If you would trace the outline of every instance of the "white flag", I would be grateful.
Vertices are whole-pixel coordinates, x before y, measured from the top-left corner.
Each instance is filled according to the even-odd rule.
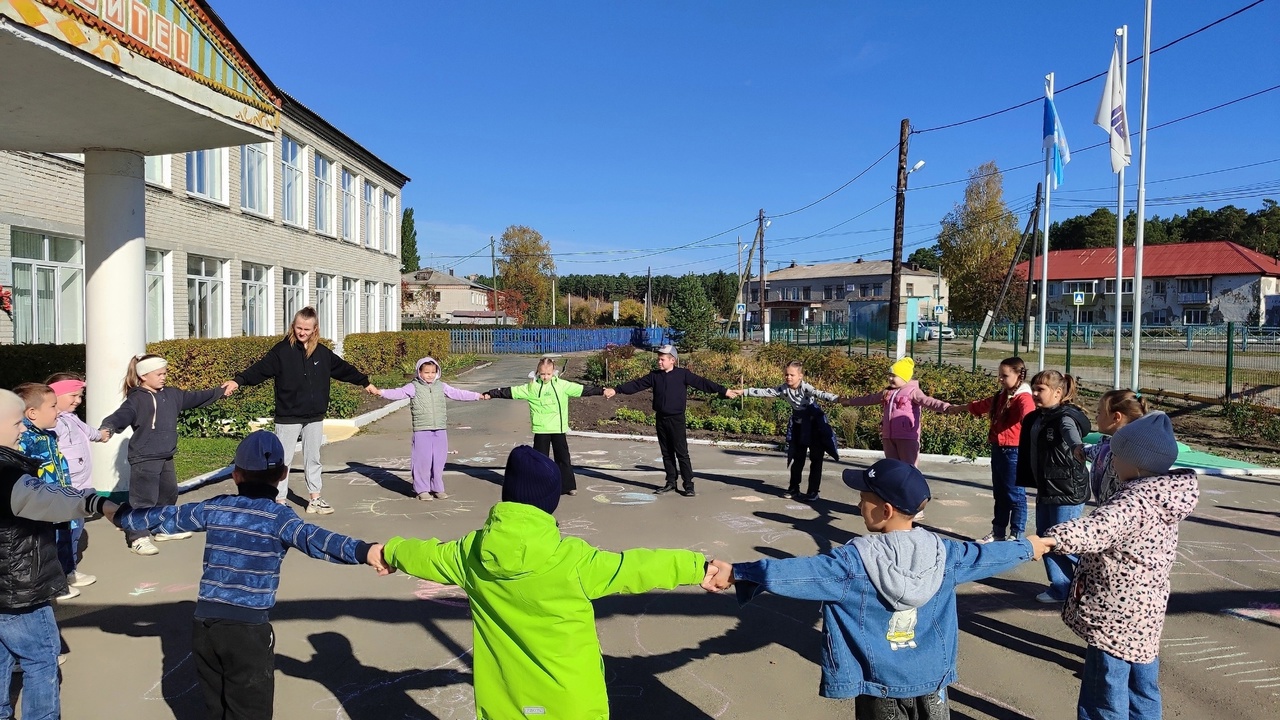
[[[1106,78],[1104,92],[1095,119],[1095,124],[1107,131],[1110,136],[1110,156],[1113,173],[1118,173],[1124,167],[1130,165],[1132,154],[1125,105],[1126,91],[1118,40],[1117,42]]]

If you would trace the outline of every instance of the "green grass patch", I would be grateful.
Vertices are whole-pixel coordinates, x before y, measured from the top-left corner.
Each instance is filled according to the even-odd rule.
[[[205,473],[225,467],[233,462],[239,439],[232,437],[216,437],[206,438],[184,437],[178,439],[178,450],[174,459],[176,475],[179,483]]]

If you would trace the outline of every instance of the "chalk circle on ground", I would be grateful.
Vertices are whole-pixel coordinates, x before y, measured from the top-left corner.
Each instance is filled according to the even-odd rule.
[[[420,501],[413,497],[399,496],[394,498],[384,497],[359,501],[351,508],[355,512],[385,517],[394,516],[409,518],[422,516],[445,517],[470,512],[474,501],[460,500],[435,500],[428,502]]]
[[[750,503],[760,502],[764,502],[764,499],[758,496],[752,495],[748,495],[744,496],[739,496],[733,497],[730,499],[742,501]]]
[[[735,460],[735,464],[744,465],[749,465],[753,466],[762,462],[764,458],[756,457],[740,457]]]

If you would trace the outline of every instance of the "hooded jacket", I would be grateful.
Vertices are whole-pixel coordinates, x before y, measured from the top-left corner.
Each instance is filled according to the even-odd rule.
[[[990,419],[989,443],[1003,447],[1018,448],[1023,419],[1035,409],[1030,387],[1026,382],[1011,391],[1003,390],[991,397],[968,403],[967,408],[971,415],[980,417],[985,416]]]
[[[73,412],[61,412],[58,416],[56,431],[59,447],[68,464],[72,486],[81,490],[95,490],[92,480],[92,460],[90,443],[96,441],[100,434],[91,428]]]
[[[528,400],[533,434],[560,434],[567,433],[569,428],[568,399],[574,397],[603,395],[603,388],[596,386],[586,386],[554,377],[546,382],[536,379],[524,385],[493,389],[486,393],[492,398]]]
[[[72,484],[69,464],[60,450],[56,431],[52,429],[43,429],[35,427],[27,418],[23,420],[25,428],[19,439],[19,453],[37,462],[37,477],[44,482],[70,488]]]
[[[881,404],[883,413],[881,427],[881,438],[920,441],[922,436],[922,407],[941,413],[946,411],[952,406],[948,403],[928,396],[921,390],[918,381],[912,380],[896,390],[890,389],[886,398],[884,391],[848,400],[849,405],[862,406]]]
[[[420,371],[423,365],[430,363],[440,366],[436,360],[428,356],[418,360],[415,366],[413,381],[399,388],[380,390],[383,399],[394,400],[409,398],[414,431],[426,431],[443,430],[447,428],[445,398],[460,401],[477,401],[482,398],[481,394],[472,391],[457,389],[441,381],[439,372],[431,383],[426,383],[421,380]]]
[[[468,595],[473,622],[474,683],[477,720],[506,720],[530,716],[579,720],[598,720],[609,716],[604,670],[591,600],[615,593],[638,593],[700,583],[704,576],[705,556],[691,551],[635,549],[617,553],[600,550],[575,537],[562,537],[552,516],[532,506],[502,501],[493,507],[483,528],[455,541],[390,539],[383,550],[387,563],[413,576],[462,588]]]
[[[198,391],[190,391],[168,386],[154,392],[139,386],[130,390],[121,406],[113,413],[102,420],[99,426],[117,435],[128,427],[134,430],[128,444],[127,458],[130,463],[156,459],[171,459],[177,451],[177,433],[178,416],[180,412],[212,404],[225,395],[221,387]]]
[[[1072,430],[1077,438],[1082,438],[1091,431],[1090,419],[1077,407],[1063,403],[1053,407],[1037,409],[1025,417],[1020,436],[1016,483],[1020,487],[1037,488],[1036,502],[1052,505],[1078,505],[1086,502],[1090,493],[1089,470],[1084,463],[1076,459],[1072,439]]]
[[[362,387],[369,385],[369,377],[345,361],[324,344],[317,344],[309,358],[306,354],[305,344],[293,344],[286,338],[272,347],[263,358],[232,378],[241,386],[253,386],[274,378],[275,420],[276,424],[303,424],[323,420],[327,413],[330,397],[330,378]]]
[[[1167,475],[1137,479],[1121,484],[1114,495],[1089,515],[1054,526],[1045,534],[1058,542],[1053,552],[1079,555],[1080,560],[1062,615],[1064,622],[1087,643],[1131,663],[1149,663],[1157,657],[1170,591],[1170,572],[1177,555],[1178,523],[1187,517],[1197,505],[1199,490],[1196,474],[1189,470],[1176,470]]]
[[[36,477],[37,463],[8,447],[0,447],[0,559],[0,610],[20,610],[45,604],[66,591],[66,577],[58,558],[54,523],[64,523],[100,513],[106,499],[95,494],[44,482]]]
[[[922,528],[915,529],[862,537],[822,555],[734,564],[733,570],[739,602],[744,604],[763,591],[791,598],[822,601],[824,642],[821,659],[822,675],[820,694],[831,699],[864,696],[910,698],[938,692],[956,680],[958,628],[955,585],[998,575],[1033,557],[1030,541],[982,544],[942,539]]]

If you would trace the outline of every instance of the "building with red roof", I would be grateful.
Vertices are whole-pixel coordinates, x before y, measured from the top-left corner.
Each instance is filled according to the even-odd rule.
[[[1280,325],[1280,261],[1229,241],[1149,245],[1144,248],[1142,295],[1142,321],[1144,325],[1209,325],[1233,322],[1271,326]],[[1085,323],[1114,324],[1116,255],[1115,248],[1093,248],[1080,250],[1059,250],[1049,252],[1048,322],[1076,322]],[[1123,307],[1122,322],[1131,323],[1135,248],[1124,248]],[[1033,293],[1039,286],[1040,258],[1029,276],[1027,262],[1018,265],[1020,276],[1033,278]]]

